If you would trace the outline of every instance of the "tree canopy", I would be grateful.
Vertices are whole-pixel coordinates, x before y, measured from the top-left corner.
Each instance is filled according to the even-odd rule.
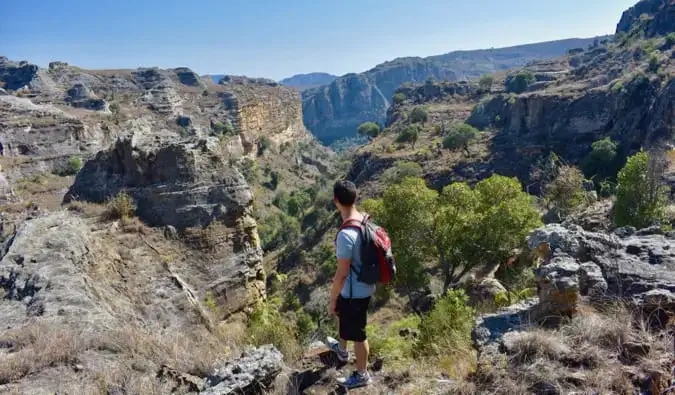
[[[372,215],[377,222],[386,227],[392,239],[400,271],[398,278],[400,284],[413,289],[428,282],[424,263],[434,263],[441,268],[445,290],[475,267],[506,260],[514,249],[521,245],[528,232],[540,225],[540,214],[533,204],[532,197],[522,191],[520,183],[515,179],[495,175],[478,183],[473,190],[467,183],[455,183],[445,187],[441,193],[428,188],[424,180],[417,178],[405,178],[401,183],[390,186],[381,199],[364,201],[364,210]]]
[[[380,132],[380,126],[377,124],[373,122],[363,122],[358,128],[358,134],[366,136],[372,138],[376,137]]]
[[[661,178],[665,169],[665,164],[660,158],[651,156],[646,151],[641,151],[633,156],[629,157],[625,167],[619,171],[618,178],[617,199],[613,210],[614,222],[616,226],[631,226],[642,228],[661,222],[665,216],[665,209],[668,203],[668,197],[669,187],[663,184]]]

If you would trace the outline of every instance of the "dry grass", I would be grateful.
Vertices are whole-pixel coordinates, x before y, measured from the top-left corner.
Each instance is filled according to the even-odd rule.
[[[37,323],[0,333],[0,345],[6,346],[13,352],[0,356],[0,384],[5,384],[19,379],[25,376],[39,371],[47,367],[52,366],[76,363],[78,354],[89,346],[87,341],[80,335],[64,328],[43,323]]]
[[[597,311],[583,308],[583,313],[554,330],[536,328],[523,332],[507,335],[504,347],[506,354],[488,353],[481,358],[478,370],[473,380],[480,390],[495,393],[521,393],[542,391],[547,388],[564,393],[581,389],[598,391],[602,393],[629,393],[648,376],[653,379],[655,387],[662,389],[669,372],[669,362],[672,357],[672,340],[663,334],[651,331],[639,314],[620,304],[614,304]],[[634,355],[627,359],[625,354],[629,343],[646,345],[650,351],[645,355]]]
[[[133,200],[131,196],[124,192],[120,192],[106,204],[106,208],[102,215],[103,219],[106,220],[127,219],[133,217],[136,208]]]
[[[67,210],[79,213],[83,215],[84,217],[88,218],[101,217],[107,208],[103,205],[95,203],[75,201],[70,203],[65,206]]]

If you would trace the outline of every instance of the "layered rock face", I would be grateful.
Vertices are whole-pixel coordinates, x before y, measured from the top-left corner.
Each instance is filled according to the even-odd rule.
[[[193,137],[221,136],[222,131],[216,125],[232,125],[235,133],[221,137],[233,157],[254,154],[259,141],[264,137],[278,144],[310,138],[302,122],[301,98],[297,91],[270,83],[241,77],[227,78],[220,86],[204,80],[188,68],[167,69],[147,68],[132,70],[83,70],[61,62],[52,62],[47,70],[24,62],[12,62],[3,57],[0,61],[0,84],[13,95],[1,95],[0,108],[0,155],[17,157],[23,162],[32,162],[15,171],[5,169],[10,178],[24,178],[28,171],[38,172],[58,170],[71,156],[89,157],[110,145],[119,136],[140,130],[164,139],[177,140]]]
[[[671,0],[642,0],[634,6],[624,12],[620,21],[617,26],[617,32],[630,33],[635,29],[641,29],[646,26],[645,32],[648,37],[656,35],[664,35],[669,33],[675,31],[675,3]]]
[[[411,82],[421,83],[429,78],[453,81],[477,78],[484,74],[524,65],[533,60],[563,55],[568,49],[589,46],[595,39],[573,39],[553,42],[490,50],[461,51],[425,58],[401,58],[379,65],[368,71],[358,74],[349,74],[338,78],[329,85],[304,91],[303,96],[303,111],[305,124],[317,138],[326,143],[345,137],[354,137],[359,124],[366,121],[373,121],[381,124],[385,122],[387,109],[391,103],[394,92],[404,83]]]
[[[220,86],[232,93],[223,96],[222,100],[225,107],[229,109],[234,127],[241,132],[240,137],[242,145],[246,153],[250,152],[254,144],[258,142],[262,137],[266,137],[278,144],[304,139],[309,137],[302,121],[302,107],[300,93],[272,82],[259,81],[238,77],[230,77],[221,79]]]

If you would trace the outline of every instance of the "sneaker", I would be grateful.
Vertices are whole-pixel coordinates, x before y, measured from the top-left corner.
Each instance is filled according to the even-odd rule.
[[[349,377],[342,379],[338,379],[339,384],[347,389],[351,389],[363,387],[370,385],[372,382],[372,378],[368,372],[362,373],[355,370]]]
[[[327,340],[328,344],[331,349],[336,355],[339,361],[344,362],[348,362],[349,358],[349,351],[340,349],[339,342],[335,339],[328,337]]]

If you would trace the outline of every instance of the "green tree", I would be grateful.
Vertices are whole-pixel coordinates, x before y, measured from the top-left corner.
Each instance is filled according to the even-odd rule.
[[[406,99],[406,95],[400,92],[399,92],[394,94],[393,99],[394,103],[398,105],[399,104],[403,103]]]
[[[567,165],[561,165],[555,171],[554,178],[548,183],[543,186],[544,197],[549,209],[555,209],[563,218],[568,215],[576,208],[583,204],[586,200],[586,195],[583,186],[585,180],[582,173],[578,168]]]
[[[650,56],[649,60],[648,69],[649,71],[654,73],[658,72],[660,65],[661,61],[660,60],[660,52],[656,51],[654,51]]]
[[[217,135],[226,136],[230,136],[234,135],[234,130],[232,125],[228,122],[225,123],[221,122],[215,122],[212,127],[214,131]]]
[[[417,178],[422,176],[423,169],[418,163],[405,161],[397,161],[394,166],[384,171],[380,177],[380,179],[384,184],[389,185],[400,183],[404,179],[408,177],[415,177]]]
[[[380,128],[379,125],[373,122],[363,122],[358,128],[358,133],[361,135],[366,136],[372,138],[376,137],[380,132]]]
[[[480,91],[485,92],[490,92],[494,81],[494,77],[492,75],[486,74],[481,77],[479,81],[479,87]]]
[[[401,271],[400,281],[403,285],[414,288],[427,281],[424,270],[424,263],[435,261],[441,269],[445,291],[472,269],[483,264],[505,261],[513,249],[519,247],[529,231],[541,224],[538,210],[533,206],[532,198],[522,191],[520,183],[515,179],[495,175],[478,183],[473,190],[465,183],[454,183],[444,188],[441,194],[428,188],[422,179],[406,178],[399,184],[389,186],[381,200],[371,200],[364,202],[364,207],[375,219],[388,229],[397,253],[397,258]]]
[[[288,201],[288,214],[294,217],[303,216],[305,210],[311,203],[311,199],[309,195],[305,192],[294,192],[291,197]]]
[[[411,142],[413,149],[420,135],[421,129],[419,125],[408,125],[399,135],[397,141],[400,142]]]
[[[277,171],[272,171],[270,174],[270,185],[272,190],[276,190],[278,186],[281,179],[281,174]]]
[[[536,79],[533,73],[529,71],[521,71],[515,75],[511,75],[507,77],[505,81],[505,85],[507,92],[520,93],[525,92],[530,85],[534,83]]]
[[[591,177],[598,175],[603,178],[614,178],[618,170],[618,164],[619,160],[618,153],[618,143],[614,141],[611,138],[607,137],[596,141],[592,144],[592,150],[583,162],[583,167],[585,175]]]
[[[462,148],[470,156],[469,144],[479,136],[480,132],[475,128],[467,124],[462,124],[455,128],[451,129],[443,141],[443,147],[447,149],[453,150]]]
[[[662,177],[667,164],[663,158],[659,155],[652,156],[645,151],[641,151],[629,158],[625,166],[618,174],[617,198],[613,212],[613,219],[616,226],[634,226],[638,228],[643,228],[665,220],[665,212],[668,202],[669,187],[663,184]]]
[[[268,137],[264,136],[260,138],[258,145],[258,149],[259,155],[263,155],[265,151],[271,147],[271,141]]]
[[[424,108],[420,107],[415,107],[412,111],[410,115],[410,121],[413,123],[420,123],[425,124],[428,120],[428,114],[426,110]]]

